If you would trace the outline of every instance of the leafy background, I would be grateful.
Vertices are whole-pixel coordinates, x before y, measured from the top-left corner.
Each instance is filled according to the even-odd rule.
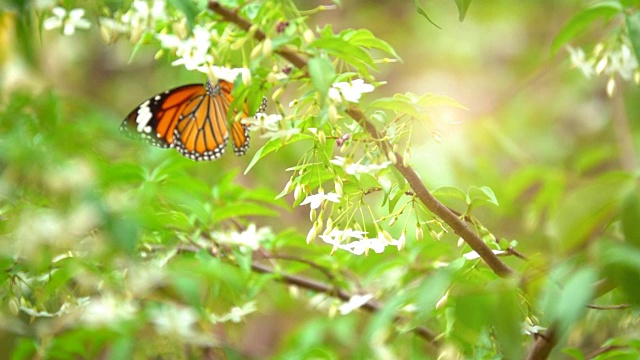
[[[394,47],[402,62],[380,65],[375,79],[388,82],[363,98],[363,107],[379,97],[408,92],[448,96],[468,108],[435,107],[428,113],[433,122],[414,122],[411,140],[411,164],[440,201],[458,212],[467,211],[466,194],[490,201],[474,201],[475,230],[488,239],[492,234],[527,258],[503,257],[518,276],[501,280],[479,260],[465,260],[461,255],[470,250],[458,244],[458,237],[435,226],[419,242],[410,230],[405,249],[358,257],[316,241],[308,245],[304,242],[310,227],[309,212],[290,194],[275,200],[292,175],[285,170],[298,164],[302,154],[317,143],[301,142],[279,148],[243,174],[253,155],[266,141],[255,135],[247,158],[227,155],[213,163],[194,163],[174,153],[124,139],[117,129],[122,118],[144,98],[175,85],[203,81],[203,75],[170,66],[170,61],[153,59],[158,48],[142,45],[131,59],[132,46],[125,41],[105,46],[95,28],[66,37],[51,31],[37,30],[39,17],[16,11],[21,1],[2,5],[2,107],[0,111],[0,276],[2,300],[0,348],[10,349],[11,358],[150,358],[250,357],[391,358],[520,358],[529,352],[536,337],[523,333],[523,324],[560,328],[554,356],[582,358],[635,358],[638,346],[638,304],[640,199],[637,186],[640,94],[636,84],[619,81],[613,98],[606,95],[606,78],[586,78],[572,66],[563,44],[590,47],[624,25],[624,16],[610,9],[619,5],[630,19],[638,9],[637,2],[607,2],[596,8],[577,1],[495,2],[470,4],[463,21],[454,1],[397,2],[349,1],[329,11],[318,11],[305,19],[312,30],[331,24],[333,31],[365,28]],[[258,254],[236,246],[211,252],[212,232],[233,229],[237,222],[271,228]],[[381,306],[339,315],[338,290],[374,294]],[[282,274],[292,274],[329,284],[326,293],[291,284]],[[367,200],[381,219],[386,212],[383,194],[371,194]],[[422,325],[437,334],[436,341],[425,341],[414,331]],[[268,264],[273,271],[263,275],[252,264]],[[385,226],[396,238],[401,230],[384,219]],[[289,88],[282,103],[302,96]],[[308,10],[322,3],[304,1],[296,5]],[[322,149],[339,154],[331,141]],[[102,304],[94,314],[87,302]],[[87,3],[77,2],[90,11],[98,11]],[[68,312],[54,314],[66,304]]]

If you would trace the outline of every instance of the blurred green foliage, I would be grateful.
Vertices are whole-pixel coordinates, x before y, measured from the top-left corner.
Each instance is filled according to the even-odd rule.
[[[117,126],[133,104],[165,88],[202,78],[151,60],[157,50],[140,42],[130,65],[131,47],[101,45],[96,33],[79,33],[73,38],[31,31],[41,19],[25,10],[2,4],[2,29],[15,31],[13,37],[2,37],[2,78],[0,122],[0,346],[15,358],[268,358],[523,358],[544,327],[557,326],[561,333],[554,357],[563,353],[579,360],[606,348],[592,358],[635,358],[640,345],[637,313],[640,302],[640,192],[637,176],[640,135],[640,91],[631,83],[619,82],[616,98],[608,98],[600,81],[581,77],[564,61],[547,62],[549,53],[563,60],[562,46],[579,42],[596,44],[608,29],[594,30],[604,17],[614,33],[627,31],[632,48],[638,51],[638,3],[609,1],[578,7],[572,2],[513,3],[454,1],[441,2],[437,5],[353,2],[333,12],[287,13],[296,21],[318,25],[317,39],[309,44],[309,83],[289,87],[278,106],[294,99],[308,106],[291,109],[300,128],[329,128],[331,115],[325,95],[337,79],[358,72],[360,77],[389,81],[362,104],[389,136],[407,135],[398,145],[409,149],[411,162],[438,200],[459,213],[493,250],[507,251],[501,258],[517,271],[514,278],[500,279],[479,260],[462,256],[472,251],[445,224],[406,194],[411,190],[396,170],[386,169],[380,176],[347,174],[330,165],[329,159],[340,155],[335,136],[320,142],[316,133],[302,132],[286,138],[254,139],[248,158],[236,158],[228,154],[214,163],[195,163],[175,153],[122,138]],[[373,214],[361,216],[365,231],[384,229],[396,238],[408,228],[406,247],[360,257],[316,241],[305,245],[310,215],[284,187],[293,174],[285,169],[308,170],[298,181],[308,192],[344,176],[343,192],[353,195],[347,208],[335,206],[335,214],[369,203]],[[218,234],[251,226],[266,228],[259,250],[215,243]],[[339,289],[354,294],[372,294],[381,306],[370,314],[360,310],[340,315]],[[326,293],[291,284],[284,274],[329,284]],[[260,13],[256,3],[244,11],[272,25],[284,18],[279,12]],[[274,41],[274,49],[304,42],[292,31]],[[190,24],[198,21],[197,9],[174,2]],[[377,63],[371,54],[401,57],[405,62],[391,65]],[[365,138],[346,117],[339,125],[358,140]],[[415,334],[421,326],[436,334],[428,341]],[[385,157],[373,144],[357,151]],[[10,77],[15,73],[33,82],[26,87]],[[252,69],[257,80],[267,78],[268,69]],[[444,29],[440,31],[416,14],[416,9]],[[262,274],[253,266],[266,263],[273,271]],[[464,123],[441,121],[449,117],[466,119]],[[526,258],[518,258],[508,250],[512,247]],[[124,5],[110,2],[112,10]]]

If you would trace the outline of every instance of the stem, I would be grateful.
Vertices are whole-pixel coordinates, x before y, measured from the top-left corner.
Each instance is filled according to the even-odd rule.
[[[494,254],[488,246],[453,213],[430,193],[412,167],[404,167],[401,154],[394,153],[396,159],[395,164],[396,169],[403,175],[421,202],[433,213],[438,216],[452,228],[454,232],[462,238],[489,266],[498,276],[505,277],[512,275],[513,271]],[[209,1],[208,8],[222,16],[225,20],[235,24],[248,32],[253,24],[238,15],[237,12],[229,10],[216,1]],[[390,148],[389,144],[383,138],[373,124],[365,116],[359,108],[353,106],[345,111],[351,117],[358,122],[375,139],[380,140],[382,147],[386,149]],[[281,48],[275,52],[292,63],[292,64],[301,69],[307,66],[307,60],[293,49],[287,48]],[[258,40],[264,40],[267,36],[260,30],[255,30],[254,37]]]

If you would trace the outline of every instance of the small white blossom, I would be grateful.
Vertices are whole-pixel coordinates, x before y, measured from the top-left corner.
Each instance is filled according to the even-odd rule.
[[[210,319],[213,323],[224,322],[230,321],[234,323],[239,323],[248,315],[255,312],[257,309],[255,301],[251,301],[239,307],[233,307],[227,314],[220,316],[214,314],[210,315]]]
[[[193,327],[198,320],[198,316],[194,310],[188,307],[184,307],[175,305],[168,305],[151,311],[151,321],[155,326],[156,331],[160,334],[176,334],[186,339],[195,334]]]
[[[132,302],[122,299],[118,299],[110,295],[106,295],[99,298],[90,299],[89,303],[84,309],[81,320],[88,325],[97,327],[104,326],[111,326],[120,321],[130,319],[135,315],[137,308]]]
[[[580,48],[576,49],[568,45],[567,49],[569,52],[571,61],[574,67],[582,71],[585,76],[589,79],[594,73],[594,69],[591,63],[588,61],[586,59],[584,51]]]
[[[337,229],[333,229],[327,234],[321,235],[319,236],[325,243],[334,244],[337,242],[340,243],[345,240],[350,238],[363,239],[367,232],[350,229],[341,230]]]
[[[340,203],[340,195],[332,192],[325,194],[322,191],[317,194],[308,196],[300,203],[300,207],[301,206],[309,204],[311,209],[317,209],[321,206],[324,201],[328,201],[336,203]]]
[[[250,73],[249,69],[245,68],[229,68],[225,67],[211,66],[211,70],[216,78],[224,80],[228,82],[234,82],[238,75],[241,75],[243,79],[250,78]]]
[[[274,114],[256,113],[254,117],[245,118],[241,120],[242,123],[250,126],[250,129],[255,131],[258,130],[263,131],[274,132],[278,131],[280,127],[279,125],[283,118],[280,114]]]
[[[336,156],[336,158],[329,161],[333,164],[340,166],[344,168],[346,173],[351,175],[367,173],[365,174],[371,174],[386,168],[392,164],[389,160],[379,164],[373,164],[362,165],[360,160],[355,163],[351,163],[349,159],[343,158],[345,157]]]
[[[237,245],[253,250],[258,249],[260,242],[272,235],[270,228],[264,227],[256,230],[256,225],[252,223],[244,231],[240,232],[235,231],[229,232],[215,232],[213,235],[217,242],[226,244]]]
[[[480,256],[477,252],[473,251],[463,254],[463,257],[467,260],[472,260],[480,258]],[[505,252],[506,251],[498,250],[492,250],[492,252],[496,255],[504,254]]]
[[[532,325],[524,321],[523,326],[523,334],[528,335],[534,335],[539,334],[546,330],[546,328],[536,325]]]
[[[329,97],[337,102],[338,93],[334,90],[332,91],[331,89],[335,89],[339,91],[339,95],[341,95],[346,101],[357,103],[361,97],[362,94],[372,92],[374,89],[373,85],[364,83],[363,79],[357,79],[350,82],[344,82],[334,83],[332,87],[329,91]]]
[[[404,244],[404,239],[387,239],[381,231],[376,238],[362,238],[362,232],[353,231],[349,229],[345,231],[345,235],[351,235],[359,240],[346,243],[342,243],[346,236],[339,233],[338,229],[335,236],[326,235],[320,236],[324,242],[333,246],[332,253],[337,249],[348,251],[355,255],[367,254],[369,250],[373,250],[376,253],[383,253],[387,246],[395,246],[401,249]]]
[[[339,309],[340,315],[344,315],[348,314],[364,305],[373,298],[373,295],[369,294],[363,295],[355,295],[351,297],[347,303],[340,305]]]
[[[198,70],[204,72],[209,72],[212,66],[206,66],[213,63],[213,58],[209,51],[211,44],[211,31],[203,26],[195,26],[191,37],[183,40],[174,35],[161,34],[157,35],[162,47],[168,49],[176,51],[176,55],[178,59],[172,62],[172,66],[178,66],[183,65],[188,70]]]
[[[68,36],[75,33],[76,28],[82,29],[86,29],[90,28],[91,23],[86,19],[84,17],[85,10],[80,8],[73,9],[68,12],[63,7],[55,7],[51,10],[54,15],[44,20],[43,25],[43,29],[50,30],[58,28],[63,28],[63,34]]]

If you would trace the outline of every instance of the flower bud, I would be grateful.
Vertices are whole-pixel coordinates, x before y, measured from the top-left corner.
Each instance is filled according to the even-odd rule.
[[[423,232],[422,227],[418,224],[416,227],[416,240],[420,241],[421,240],[422,240],[424,235]]]
[[[397,158],[394,152],[393,151],[389,151],[387,154],[387,157],[391,163],[396,164],[397,162]]]
[[[310,43],[314,41],[315,40],[315,36],[312,30],[308,29],[303,32],[303,38],[306,43]]]
[[[252,50],[250,56],[251,59],[256,59],[262,50],[263,44],[264,43],[258,43]]]
[[[270,38],[266,38],[264,41],[264,43],[262,51],[264,57],[270,57],[272,53],[273,48],[272,47],[272,41]]]
[[[280,98],[284,92],[284,87],[279,87],[273,92],[272,96],[272,100],[273,102],[277,102]]]
[[[316,223],[314,223],[309,231],[306,239],[306,243],[308,244],[317,237],[317,230]]]
[[[298,183],[295,188],[294,191],[294,201],[298,201],[299,200],[301,195],[302,195],[303,190],[302,185]]]
[[[324,132],[325,131],[319,130],[317,136],[318,134],[318,140],[320,144],[325,145],[326,143],[326,136]]]

